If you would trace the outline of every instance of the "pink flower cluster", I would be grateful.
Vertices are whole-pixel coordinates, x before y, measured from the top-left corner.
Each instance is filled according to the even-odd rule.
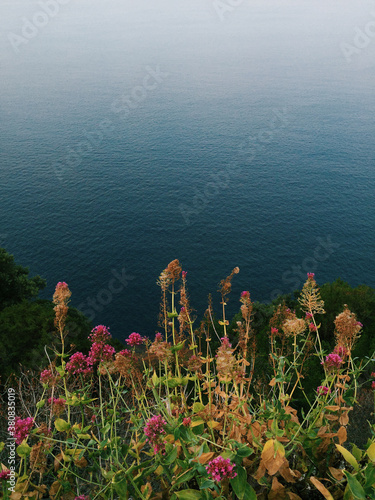
[[[223,337],[221,338],[222,346],[226,348],[231,348],[232,346],[230,342],[229,341],[228,337]]]
[[[0,473],[0,481],[3,480],[9,480],[10,478],[10,470],[8,469],[6,470],[2,470]]]
[[[249,299],[250,297],[250,292],[248,291],[242,291],[241,294],[241,298]]]
[[[273,335],[277,335],[279,332],[278,328],[271,327],[271,334]]]
[[[110,361],[113,357],[115,353],[115,348],[107,344],[100,343],[98,342],[94,342],[89,352],[89,356],[91,364],[93,364],[96,362],[106,361]]]
[[[311,319],[313,317],[312,313],[308,312],[306,312],[306,319]]]
[[[317,331],[317,327],[315,326],[313,322],[312,321],[309,325],[309,329],[311,332],[315,332]]]
[[[132,353],[127,349],[126,349],[119,351],[119,353],[118,354],[125,357],[131,357],[132,355]]]
[[[106,343],[111,337],[109,330],[110,329],[103,325],[97,325],[91,332],[91,333],[88,338],[92,343]]]
[[[155,415],[148,421],[144,429],[144,432],[150,445],[153,446],[154,452],[156,455],[160,451],[164,451],[164,443],[161,436],[166,433],[164,428],[167,423],[162,417],[161,415]]]
[[[134,332],[130,334],[128,339],[125,340],[129,346],[133,346],[140,345],[144,342],[144,340],[139,333]]]
[[[60,416],[63,412],[65,407],[66,401],[65,399],[59,398],[49,398],[48,400],[48,404],[52,404],[53,414],[56,416]]]
[[[343,362],[342,358],[337,354],[333,352],[326,356],[326,357],[325,361],[320,364],[324,364],[328,369],[333,368],[340,368],[340,367]]]
[[[182,423],[185,427],[189,427],[191,423],[191,418],[189,417],[185,418],[183,418],[183,422]]]
[[[76,496],[74,500],[90,500],[90,497],[86,495],[79,495],[81,496]]]
[[[375,389],[375,380],[373,381],[372,382],[371,388],[374,389]],[[371,377],[375,378],[375,372],[372,372],[371,375]]]
[[[25,419],[21,419],[20,417],[15,417],[14,431],[13,433],[13,428],[9,428],[8,431],[12,434],[16,441],[16,444],[21,444],[24,439],[26,439],[29,434],[30,431],[34,424],[34,422],[33,418],[29,417]]]
[[[157,342],[161,342],[163,341],[163,337],[161,333],[159,332],[157,332],[155,336],[155,341]]]
[[[329,388],[326,386],[318,386],[317,390],[317,394],[320,395],[326,395],[330,393],[331,392]]]
[[[315,274],[313,273],[307,273],[307,276],[309,280],[314,280]]]
[[[56,290],[67,290],[68,288],[68,284],[65,282],[58,282],[56,286]]]
[[[339,345],[335,347],[333,353],[336,354],[342,358],[343,358],[348,355],[348,351],[344,346],[340,345]]]
[[[219,482],[226,477],[230,479],[236,477],[237,473],[233,471],[235,464],[231,464],[230,459],[225,459],[219,456],[214,459],[208,463],[206,470],[213,480]]]
[[[71,356],[69,361],[66,365],[66,370],[72,375],[76,375],[80,374],[87,375],[92,373],[92,364],[91,360],[92,359],[80,352],[76,352]]]
[[[56,377],[53,374],[51,370],[47,369],[46,369],[42,371],[40,375],[40,380],[42,384],[47,384],[51,383],[52,384],[56,381]]]

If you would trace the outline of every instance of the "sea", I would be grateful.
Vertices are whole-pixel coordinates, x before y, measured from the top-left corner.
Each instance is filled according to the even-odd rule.
[[[17,261],[48,281],[40,297],[51,299],[57,281],[67,281],[72,292],[71,305],[83,311],[93,323],[109,326],[113,336],[123,341],[133,330],[151,338],[158,329],[160,291],[157,278],[170,261],[178,258],[187,275],[188,293],[198,321],[207,307],[208,293],[212,293],[214,306],[219,310],[219,283],[238,265],[228,303],[228,316],[238,312],[240,291],[249,290],[254,301],[266,302],[303,286],[307,272],[314,272],[319,285],[340,277],[354,286],[364,283],[375,288],[374,250],[375,244],[375,1],[364,0],[140,0],[0,0],[0,243]]]

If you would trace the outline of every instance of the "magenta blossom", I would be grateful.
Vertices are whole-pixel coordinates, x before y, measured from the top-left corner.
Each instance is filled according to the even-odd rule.
[[[307,276],[309,280],[314,280],[315,274],[313,273],[307,273]]]
[[[2,470],[0,473],[0,481],[2,480],[6,480],[6,481],[10,479],[10,470],[8,469],[6,470]]]
[[[139,333],[134,332],[130,334],[128,339],[125,340],[129,346],[133,346],[140,345],[144,342],[144,340]]]
[[[315,332],[317,331],[317,327],[314,325],[315,324],[311,322],[309,325],[309,329],[311,332]]]
[[[227,477],[230,479],[234,478],[238,474],[233,471],[235,464],[231,464],[230,459],[225,459],[219,456],[214,459],[208,463],[206,470],[213,480],[219,482],[223,479]]]
[[[21,444],[23,440],[27,438],[31,429],[34,425],[34,421],[33,418],[29,417],[25,419],[21,419],[20,417],[15,417],[14,434],[12,431],[12,434],[16,441],[16,444]],[[13,429],[10,427],[8,430],[10,433]]]
[[[145,427],[144,432],[147,438],[147,440],[153,448],[155,454],[157,454],[159,451],[164,452],[164,447],[165,449],[164,442],[161,436],[165,434],[165,430],[164,428],[167,423],[162,417],[161,415],[155,415],[147,422]]]
[[[306,319],[311,319],[313,317],[312,313],[308,312],[306,312]]]
[[[131,357],[131,352],[127,349],[123,349],[125,350],[121,350],[118,354],[125,357]]]
[[[186,279],[187,272],[186,271],[182,271],[182,279]]]
[[[157,332],[155,336],[155,341],[157,342],[161,342],[163,341],[163,337],[161,333],[159,332]]]
[[[104,345],[100,343],[98,343],[94,342],[89,352],[89,355],[90,363],[93,364],[96,362],[108,361],[112,360],[113,356],[115,353],[115,348],[107,344]]]
[[[185,418],[183,418],[183,422],[182,423],[185,427],[189,427],[191,423],[191,418],[189,417]]]
[[[317,394],[320,395],[325,395],[331,392],[330,389],[326,386],[319,386],[317,389]]]
[[[90,497],[86,495],[78,495],[80,496],[76,496],[74,500],[90,500]]]
[[[98,343],[103,344],[107,342],[111,337],[108,327],[107,327],[103,325],[97,325],[91,332],[91,333],[88,338],[93,343]]]
[[[342,358],[337,354],[335,353],[329,353],[331,354],[327,355],[325,361],[320,364],[324,364],[327,368],[340,368],[340,367],[343,362]]]
[[[279,333],[279,330],[277,328],[271,327],[271,334],[274,335],[275,335]]]
[[[242,291],[241,294],[241,298],[246,298],[244,299],[250,298],[250,292],[248,291]]]
[[[50,383],[49,382],[54,380],[55,378],[53,375],[51,370],[47,369],[46,369],[42,371],[40,375],[40,379],[41,383],[46,384]]]
[[[69,361],[66,365],[66,370],[72,375],[76,375],[81,374],[86,375],[92,372],[92,364],[91,359],[80,352],[76,352],[71,356]]]

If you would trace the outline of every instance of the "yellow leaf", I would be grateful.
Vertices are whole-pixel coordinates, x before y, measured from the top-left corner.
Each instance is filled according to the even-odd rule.
[[[375,462],[375,441],[374,441],[367,450],[367,452],[366,452],[371,461]]]
[[[320,491],[326,500],[334,500],[333,496],[331,494],[327,489],[318,479],[313,476],[311,476],[310,479],[311,483]]]
[[[207,426],[212,429],[214,429],[221,425],[219,422],[212,420],[207,422]]]
[[[345,448],[340,445],[336,444],[335,445],[338,450],[342,454],[344,458],[349,464],[353,466],[353,467],[357,472],[359,469],[359,465],[357,461],[353,455]]]

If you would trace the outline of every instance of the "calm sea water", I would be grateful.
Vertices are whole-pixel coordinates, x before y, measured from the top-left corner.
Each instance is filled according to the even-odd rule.
[[[254,300],[266,301],[302,285],[306,271],[315,271],[319,284],[341,277],[353,285],[364,283],[375,287],[374,254],[375,118],[375,5],[373,1],[257,0],[245,1],[173,0],[71,0],[57,1],[3,0],[0,5],[0,166],[1,212],[0,245],[15,255],[16,260],[47,279],[48,285],[42,296],[50,299],[57,281],[67,281],[72,291],[72,304],[87,313],[95,323],[109,325],[114,336],[122,339],[134,330],[149,336],[157,330],[159,291],[155,281],[168,262],[178,257],[187,273],[192,304],[200,314],[204,311],[209,291],[219,303],[218,284],[236,265],[242,269],[234,281],[230,312],[236,312],[240,290],[249,289]]]

